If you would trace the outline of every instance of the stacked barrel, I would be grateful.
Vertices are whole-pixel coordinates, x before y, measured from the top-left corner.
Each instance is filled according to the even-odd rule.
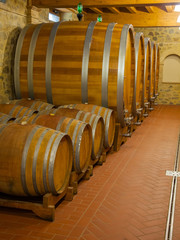
[[[0,163],[8,159],[2,175],[0,172],[0,183],[3,182],[0,192],[21,195],[42,195],[48,192],[56,194],[68,186],[71,172],[75,171],[79,175],[87,171],[89,165],[94,163],[101,157],[102,153],[111,149],[118,150],[120,146],[132,132],[143,120],[153,108],[154,101],[158,94],[159,59],[159,47],[148,38],[144,38],[143,33],[135,33],[132,25],[123,25],[115,23],[101,23],[95,22],[60,22],[26,26],[22,31],[18,39],[15,57],[14,74],[15,93],[17,99],[0,106],[0,154],[1,158]],[[14,173],[7,176],[7,184],[4,183],[4,174],[9,171]],[[18,165],[17,171],[13,172],[10,167]],[[13,148],[11,152],[6,151],[3,156],[3,149]],[[17,149],[17,156],[12,154]],[[16,178],[17,182],[12,184]]]
[[[92,111],[87,111],[57,107],[39,100],[25,99],[15,99],[6,104],[0,104],[0,153],[3,170],[0,174],[0,192],[13,195],[24,196],[39,196],[49,192],[53,194],[59,194],[67,189],[71,182],[71,176],[73,172],[78,176],[83,176],[90,165],[94,165],[100,158],[103,152],[108,150],[112,146],[114,137],[115,127],[115,118],[114,111],[103,107],[91,106]],[[15,164],[17,165],[17,171],[13,172]],[[7,158],[5,166],[2,164]]]

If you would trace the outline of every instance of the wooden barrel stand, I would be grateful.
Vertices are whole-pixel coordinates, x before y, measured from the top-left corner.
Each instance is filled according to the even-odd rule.
[[[14,208],[26,210],[29,210],[35,213],[35,215],[45,220],[52,221],[56,220],[55,219],[55,211],[56,205],[57,205],[64,199],[68,201],[73,201],[74,191],[73,187],[68,186],[63,192],[59,192],[59,194],[57,195],[53,195],[50,193],[45,194],[41,197],[31,198],[19,197],[15,196],[11,196],[4,194],[0,193],[0,206],[3,207]]]

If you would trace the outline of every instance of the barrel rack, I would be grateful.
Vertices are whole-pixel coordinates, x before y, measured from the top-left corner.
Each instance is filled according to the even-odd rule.
[[[54,221],[55,219],[55,208],[63,201],[61,200],[71,201],[73,200],[73,196],[78,193],[77,192],[78,184],[81,180],[89,180],[90,178],[93,174],[93,167],[96,165],[102,165],[106,160],[106,151],[104,150],[99,158],[90,161],[90,164],[85,172],[78,174],[74,171],[71,172],[70,178],[69,185],[63,192],[59,192],[59,194],[57,195],[53,195],[50,193],[48,193],[40,197],[19,197],[0,193],[0,207],[5,207],[14,208],[33,211],[32,212],[36,215],[42,219],[50,221]]]
[[[92,160],[90,161],[90,165],[88,167],[86,171],[79,174],[78,174],[74,171],[71,172],[70,180],[70,184],[69,184],[72,188],[73,186],[73,194],[77,194],[78,190],[78,183],[82,180],[89,180],[92,175],[93,177],[93,167],[96,165],[103,165],[103,164],[106,160],[106,150],[104,150],[100,156],[100,157],[94,160]]]
[[[54,221],[55,217],[55,211],[56,205],[58,205],[65,197],[65,200],[69,201],[73,200],[73,187],[68,187],[62,192],[61,192],[57,195],[53,195],[50,193],[48,193],[41,197],[30,197],[32,198],[11,196],[4,194],[0,193],[0,206],[3,207],[15,208],[27,210],[31,210],[33,212],[39,217],[45,220],[52,221]]]

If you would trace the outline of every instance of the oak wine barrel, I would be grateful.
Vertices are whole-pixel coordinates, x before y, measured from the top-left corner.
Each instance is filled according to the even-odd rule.
[[[68,108],[81,110],[86,112],[90,112],[94,114],[99,115],[104,119],[105,128],[104,143],[104,147],[107,148],[111,147],[113,143],[114,139],[115,131],[115,115],[113,110],[107,108],[94,105],[90,104],[72,104],[68,105],[60,106],[63,108]]]
[[[146,103],[150,102],[150,86],[151,70],[151,43],[150,38],[144,38],[145,47],[145,51],[144,66],[144,103]]]
[[[135,38],[135,84],[134,88],[133,105],[133,114],[135,118],[137,114],[142,114],[144,106],[144,50],[145,52],[144,43],[144,38],[143,33],[139,32],[141,33],[136,33]]]
[[[17,105],[21,105],[22,106],[27,107],[36,111],[38,111],[38,112],[52,109],[55,106],[51,104],[49,104],[46,102],[40,101],[40,100],[24,99],[14,99],[16,100],[11,100],[9,103]]]
[[[101,154],[103,149],[104,133],[104,122],[102,117],[91,113],[82,111],[75,109],[63,108],[59,107],[59,108],[52,110],[51,113],[53,113],[58,116],[64,116],[85,122],[89,124],[91,124],[90,125],[92,129],[92,154],[91,156],[93,160],[94,160],[100,157]]]
[[[6,114],[0,112],[0,124],[4,124],[9,123],[15,120],[16,119]]]
[[[124,109],[128,111],[132,115],[133,92],[134,84],[134,69],[135,65],[134,52],[134,31],[132,25],[123,25],[115,23],[84,22],[68,21],[69,22],[48,23],[44,23],[37,25],[29,25],[24,28],[21,33],[18,40],[15,57],[14,75],[16,96],[18,98],[42,99],[52,104],[59,105],[71,104],[72,102],[81,103],[88,103],[108,107],[117,112],[117,120],[123,128],[126,124],[124,117]]]
[[[49,192],[55,194],[60,193],[66,189],[69,183],[69,181],[72,165],[73,152],[71,139],[68,135],[51,129],[36,125],[26,125],[11,123],[12,124],[0,125],[0,163],[1,167],[0,172],[0,192],[12,195],[23,196],[39,196]]]
[[[47,115],[40,115],[28,117],[24,117],[21,121],[22,122],[33,123],[59,131],[66,133],[70,136],[72,141],[74,152],[73,170],[74,170],[79,174],[86,171],[90,163],[92,147],[92,130],[90,125],[81,121],[75,119],[59,116],[55,116],[55,114],[49,114]]]
[[[160,61],[160,51],[159,46],[160,45],[156,44],[156,56],[155,71],[155,97],[159,96],[158,95],[158,89],[159,75]]]
[[[17,118],[26,116],[30,116],[37,113],[37,111],[30,109],[26,107],[12,104],[0,104],[0,112],[4,113],[12,117]]]

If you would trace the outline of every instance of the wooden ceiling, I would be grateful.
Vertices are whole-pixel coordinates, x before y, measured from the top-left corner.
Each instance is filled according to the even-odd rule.
[[[180,13],[174,11],[175,5],[180,4],[180,1],[174,0],[102,0],[82,0],[84,18],[89,21],[96,20],[98,15],[101,14],[104,22],[119,22],[123,24],[128,23],[132,23],[134,26],[139,27],[162,26],[180,26],[180,23],[177,23],[177,19]],[[77,13],[76,9],[79,1],[73,0],[32,0],[32,5],[43,8],[57,9],[60,13],[63,12],[70,12]]]

